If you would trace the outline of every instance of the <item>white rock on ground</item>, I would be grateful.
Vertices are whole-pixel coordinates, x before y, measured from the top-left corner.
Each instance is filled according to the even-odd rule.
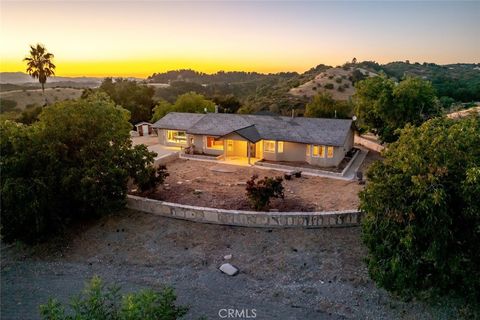
[[[227,254],[229,255],[225,255],[224,258],[225,260],[229,260],[232,259],[232,254]]]
[[[229,263],[224,263],[226,264],[222,264],[219,269],[224,273],[228,275],[233,276],[237,274],[238,274],[239,271],[240,270]]]

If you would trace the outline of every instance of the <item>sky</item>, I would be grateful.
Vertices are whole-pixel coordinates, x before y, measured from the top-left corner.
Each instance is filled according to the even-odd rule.
[[[373,60],[382,63],[393,61],[428,62],[443,64],[462,62],[480,63],[480,0],[464,2],[460,1],[306,1],[136,1],[88,1],[58,0],[42,1],[0,0],[0,71],[25,71],[25,66],[22,60],[28,53],[30,44],[43,43],[55,56],[58,76],[128,76],[145,77],[155,72],[188,68],[209,73],[235,70],[265,72],[294,71],[303,72],[319,64],[340,65],[356,56],[358,61]]]

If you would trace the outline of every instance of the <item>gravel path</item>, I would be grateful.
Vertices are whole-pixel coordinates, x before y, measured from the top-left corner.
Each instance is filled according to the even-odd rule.
[[[418,302],[401,302],[375,286],[369,279],[363,260],[365,249],[361,244],[359,228],[269,230],[211,225],[175,220],[126,210],[115,216],[108,217],[87,226],[77,226],[70,239],[61,239],[29,249],[2,246],[1,297],[1,319],[38,319],[38,306],[52,296],[64,301],[73,294],[78,293],[88,279],[96,273],[106,281],[119,283],[125,292],[145,287],[160,288],[167,284],[175,287],[180,303],[190,305],[191,309],[186,319],[197,319],[203,315],[210,319],[219,319],[218,312],[221,308],[256,309],[257,319],[444,319],[455,318],[446,310],[430,307]],[[234,254],[231,263],[240,268],[240,274],[230,278],[218,270],[225,254]]]

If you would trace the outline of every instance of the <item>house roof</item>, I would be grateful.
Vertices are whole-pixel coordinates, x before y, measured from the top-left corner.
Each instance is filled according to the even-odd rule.
[[[339,146],[343,146],[345,142],[353,121],[349,119],[333,119],[296,117],[296,118],[277,116],[249,115],[212,113],[203,114],[183,113],[170,113],[152,125],[156,128],[184,130],[188,133],[193,134],[209,135],[221,137],[234,132],[252,142],[256,142],[260,140],[273,140],[313,144]]]
[[[140,122],[134,125],[137,127],[141,125],[147,124],[148,125],[153,125],[149,122],[144,121]]]

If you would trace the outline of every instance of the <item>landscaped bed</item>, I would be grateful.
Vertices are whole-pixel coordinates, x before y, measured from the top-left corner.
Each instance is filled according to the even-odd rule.
[[[271,177],[278,176],[283,176],[283,172],[244,166],[238,166],[190,160],[179,159],[167,164],[167,169],[170,175],[166,180],[164,186],[159,187],[155,192],[147,194],[138,194],[133,189],[130,193],[165,201],[190,205],[225,209],[252,210],[246,195],[246,181],[254,174],[258,174],[260,178],[267,176]],[[284,180],[285,194],[285,199],[273,199],[269,208],[281,211],[327,211],[357,209],[359,202],[357,193],[364,188],[355,181],[350,181],[301,175],[303,177]]]

